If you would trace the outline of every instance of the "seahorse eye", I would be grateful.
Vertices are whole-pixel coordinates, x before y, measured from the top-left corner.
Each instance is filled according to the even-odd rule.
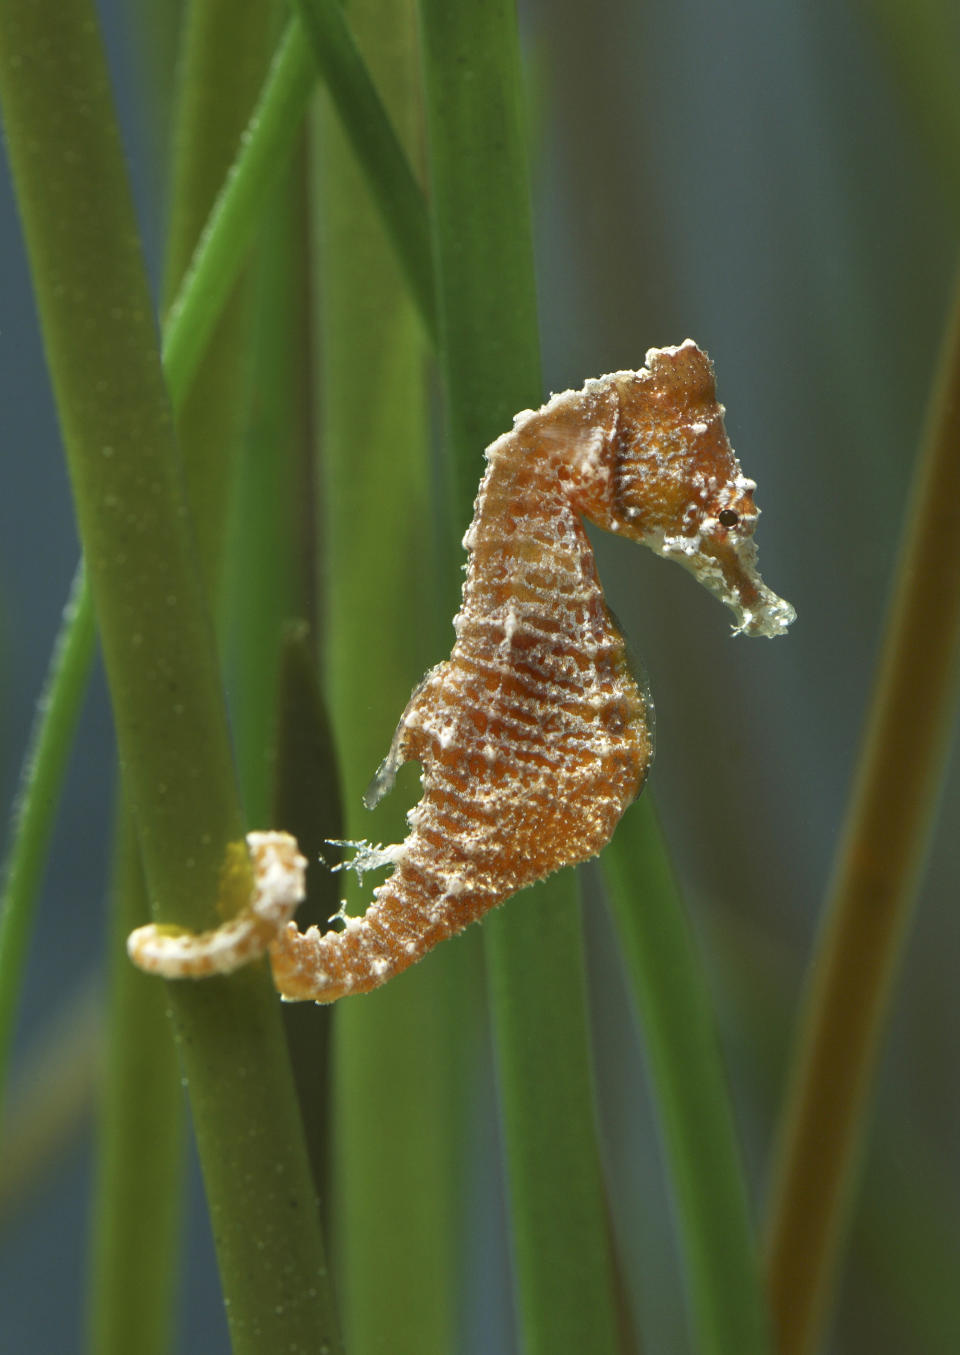
[[[731,509],[722,509],[718,515],[718,520],[721,525],[727,528],[731,528],[735,526],[739,523],[739,516],[737,512]]]

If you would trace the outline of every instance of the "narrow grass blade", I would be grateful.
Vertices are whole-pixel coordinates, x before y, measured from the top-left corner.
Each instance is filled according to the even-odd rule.
[[[186,5],[177,73],[162,309],[175,298],[213,208],[238,154],[250,153],[241,140],[251,111],[280,114],[268,127],[270,143],[280,142],[278,160],[240,175],[241,184],[270,184],[269,173],[283,167],[291,147],[290,130],[297,127],[283,99],[276,96],[276,65],[266,85],[266,99],[257,100],[268,66],[279,0],[241,8],[221,0],[192,0]],[[224,534],[230,500],[226,487],[235,483],[237,453],[247,410],[246,400],[238,398],[249,372],[253,313],[248,271],[244,268],[213,313],[216,320],[195,376],[176,411],[176,435],[183,459],[201,569],[218,629],[221,617]],[[239,227],[262,219],[262,200],[237,219]]]
[[[449,442],[457,487],[456,529],[464,527],[481,468],[482,447],[511,426],[512,414],[541,400],[538,331],[516,20],[512,4],[501,0],[482,6],[451,0],[421,0],[421,16],[441,359],[447,399]],[[568,876],[543,885],[484,922],[507,1158],[519,1306],[524,1347],[528,1352],[612,1352],[618,1349],[614,1278],[595,1136],[576,882]]]
[[[246,375],[245,425],[232,494],[223,595],[223,646],[231,696],[231,713],[243,799],[251,823],[286,823],[270,816],[276,782],[274,763],[276,728],[283,706],[280,687],[281,651],[294,639],[285,633],[289,618],[310,616],[315,608],[316,576],[313,477],[313,344],[311,302],[308,275],[306,162],[301,143],[294,163],[264,210],[262,235],[252,263],[254,335]]]
[[[164,330],[163,361],[168,387],[175,405],[181,403],[239,272],[271,189],[279,180],[292,152],[315,79],[313,60],[298,24],[290,23],[282,37],[261,94],[240,142],[239,151],[198,239],[169,310]]]
[[[4,1089],[22,972],[33,921],[33,909],[52,832],[53,816],[66,768],[92,664],[96,638],[93,610],[80,568],[75,578],[44,688],[38,704],[19,789],[0,905],[0,1103]]]
[[[239,837],[242,828],[212,632],[197,571],[147,286],[95,13],[84,0],[64,0],[54,22],[30,0],[10,0],[0,8],[0,96],[10,156],[102,639],[128,793],[134,808],[148,887],[157,918],[197,925],[213,921],[225,845]],[[169,995],[191,1093],[236,1353],[336,1342],[309,1173],[275,1002],[261,967],[206,984],[170,986]]]
[[[318,155],[323,392],[321,422],[322,533],[326,552],[325,665],[344,778],[346,835],[395,842],[405,835],[404,811],[413,767],[374,815],[362,809],[361,795],[383,755],[412,688],[437,656],[438,632],[429,475],[423,332],[364,178],[354,144],[325,109]],[[338,1003],[334,1013],[334,1071],[336,1239],[345,1333],[352,1355],[407,1355],[457,1350],[463,1191],[460,1156],[466,1121],[465,1099],[478,1023],[473,946],[443,947],[420,966],[377,993]],[[354,0],[349,9],[353,26],[400,132],[415,146],[422,138],[415,27],[411,8],[376,0]],[[346,891],[354,907],[367,907],[371,885]]]
[[[340,121],[378,207],[428,335],[435,341],[436,329],[432,268],[426,203],[401,142],[350,29],[341,0],[294,0],[321,76],[340,117]],[[355,24],[359,22],[353,5],[349,10]]]
[[[95,1355],[164,1355],[170,1348],[174,1327],[179,1229],[182,1207],[185,1102],[177,1056],[166,1014],[167,997],[163,985],[134,969],[126,954],[125,941],[129,931],[150,919],[133,822],[123,813],[117,834],[109,947],[109,996],[105,1026],[106,1055],[99,1117],[88,1349]]]
[[[956,558],[960,533],[960,291],[958,287],[944,343],[925,442],[919,459],[864,743],[808,985],[791,1080],[786,1097],[768,1227],[769,1284],[781,1355],[805,1355],[816,1347],[839,1262],[853,1188],[855,1167],[870,1103],[873,1078],[898,967],[921,878],[957,705],[960,650],[960,569]]]
[[[594,1120],[594,1095],[587,1024],[579,893],[576,877],[570,871],[541,885],[484,922],[500,1106],[507,1160],[513,1260],[524,1352],[614,1352],[621,1349],[609,1229]]]
[[[627,812],[601,859],[631,992],[640,1018],[669,1178],[676,1202],[679,1235],[698,1355],[757,1355],[769,1349],[769,1335],[759,1268],[733,1120],[703,974],[649,797],[645,797]]]
[[[298,912],[298,925],[323,927],[339,907],[339,879],[323,863],[332,859],[326,837],[343,838],[341,794],[333,736],[319,678],[314,637],[306,623],[288,623],[283,637],[279,682],[279,708],[275,746],[274,821],[293,833],[311,866],[307,873],[307,895]],[[333,1011],[329,1006],[294,1003],[284,1005],[283,1020],[314,1179],[321,1201],[331,1201],[333,1194],[330,1075]]]

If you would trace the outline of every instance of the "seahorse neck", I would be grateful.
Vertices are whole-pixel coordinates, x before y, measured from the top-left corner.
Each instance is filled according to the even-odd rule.
[[[491,624],[508,641],[515,631],[531,628],[576,645],[585,633],[594,638],[607,616],[589,542],[578,511],[571,501],[570,448],[523,437],[519,429],[490,447],[488,467],[477,497],[475,517],[464,540],[469,552],[462,608],[455,621],[459,644],[488,643]]]

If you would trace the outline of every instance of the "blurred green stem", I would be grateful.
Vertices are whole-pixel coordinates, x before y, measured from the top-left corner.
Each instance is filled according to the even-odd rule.
[[[170,1349],[174,1327],[184,1139],[184,1099],[176,1053],[166,1015],[167,996],[163,984],[133,968],[126,953],[126,936],[149,917],[137,842],[129,814],[121,811],[117,831],[109,942],[109,993],[105,1029],[106,1057],[98,1120],[98,1165],[95,1191],[89,1349],[95,1355],[162,1355]]]
[[[178,60],[172,142],[173,150],[162,309],[175,300],[215,204],[231,201],[222,185],[238,182],[260,190],[256,213],[243,203],[231,224],[251,227],[262,219],[263,190],[273,185],[286,162],[302,115],[302,104],[276,95],[278,65],[272,65],[265,95],[257,98],[268,64],[279,0],[239,6],[232,0],[187,0]],[[175,413],[176,435],[185,467],[187,489],[202,574],[218,631],[221,624],[225,526],[246,409],[237,392],[245,389],[250,368],[252,307],[246,269],[229,269],[234,281],[213,309],[214,325],[194,376]],[[275,118],[257,144],[271,143],[277,159],[234,177],[235,156],[250,159],[250,149],[241,140],[252,106],[261,118],[270,111]],[[209,263],[202,276],[210,280],[216,273]]]
[[[912,113],[922,135],[924,146],[936,168],[938,183],[948,200],[956,221],[960,213],[960,101],[957,97],[957,10],[951,0],[861,0],[861,7],[866,11],[881,42],[900,95]]]
[[[311,337],[311,296],[307,283],[305,158],[301,153],[262,210],[263,228],[251,269],[254,295],[254,331],[248,368],[254,378],[244,383],[245,424],[231,498],[221,623],[241,793],[251,823],[286,822],[271,818],[282,630],[287,618],[308,616],[315,589],[313,510],[311,376],[315,358]]]
[[[601,858],[621,948],[648,1055],[655,1102],[677,1215],[698,1355],[758,1355],[769,1348],[768,1324],[760,1284],[760,1274],[736,1136],[704,975],[670,867],[651,800],[647,795],[627,812]]]
[[[22,772],[0,902],[0,1106],[3,1098],[21,978],[34,915],[34,907],[52,833],[53,818],[86,689],[95,647],[95,626],[92,606],[81,566],[75,576],[37,711]]]
[[[340,877],[319,865],[325,851],[329,856],[328,835],[343,836],[341,797],[334,738],[318,672],[315,635],[304,622],[291,622],[284,627],[278,678],[279,707],[274,748],[274,785],[272,822],[282,824],[296,837],[305,858],[317,864],[307,872],[307,896],[298,910],[298,925],[323,927],[340,905]],[[330,1050],[334,1008],[303,1003],[287,1003],[283,1005],[283,1018],[317,1192],[324,1203],[332,1201],[332,1162]]]
[[[374,199],[428,336],[436,342],[434,288],[426,203],[400,139],[348,25],[341,0],[294,0],[321,76],[339,116],[341,127],[365,176],[368,189]]]
[[[943,348],[926,437],[919,461],[859,766],[811,971],[785,1107],[768,1224],[768,1266],[771,1299],[781,1355],[807,1355],[816,1349],[840,1256],[879,1048],[932,829],[957,700],[960,645],[960,569],[956,558],[960,539],[960,290],[958,286]]]

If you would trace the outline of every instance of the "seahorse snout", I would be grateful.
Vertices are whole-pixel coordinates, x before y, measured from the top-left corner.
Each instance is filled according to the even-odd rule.
[[[755,636],[775,637],[784,634],[796,617],[796,612],[791,604],[773,592],[763,581],[756,567],[756,547],[750,538],[738,540],[729,537],[722,541],[709,541],[686,563],[703,583],[734,612],[737,619],[734,633]]]

